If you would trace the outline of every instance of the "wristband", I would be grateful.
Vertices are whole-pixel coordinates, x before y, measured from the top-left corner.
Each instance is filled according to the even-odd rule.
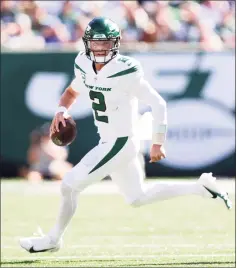
[[[64,114],[64,115],[68,113],[68,109],[66,107],[62,106],[58,107],[55,113],[55,115],[58,113],[63,112]]]
[[[166,139],[167,125],[161,124],[163,125],[159,125],[158,130],[158,132],[157,133],[153,133],[152,136],[152,143],[154,144],[163,145]]]

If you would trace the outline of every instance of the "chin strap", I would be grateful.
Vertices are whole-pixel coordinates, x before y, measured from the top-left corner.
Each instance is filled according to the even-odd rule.
[[[110,53],[106,56],[94,56],[94,53],[92,52],[90,52],[90,56],[91,60],[95,62],[96,63],[106,63],[110,61],[113,57],[113,52],[108,52]]]

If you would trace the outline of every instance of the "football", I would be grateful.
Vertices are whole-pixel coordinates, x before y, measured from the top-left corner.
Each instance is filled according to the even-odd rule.
[[[51,135],[51,139],[55,145],[56,144],[58,146],[65,146],[69,145],[73,142],[76,137],[77,134],[76,123],[72,118],[73,117],[68,117],[70,118],[65,118],[66,126],[64,127],[61,122],[59,126],[59,132],[56,132]]]

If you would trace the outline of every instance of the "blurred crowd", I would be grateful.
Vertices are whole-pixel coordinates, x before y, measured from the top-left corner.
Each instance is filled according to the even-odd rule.
[[[86,26],[90,20],[97,16],[104,16],[112,19],[120,26],[122,34],[122,38],[121,42],[125,43],[142,42],[169,42],[200,43],[203,49],[210,50],[221,50],[224,46],[235,47],[235,1],[213,1],[205,0],[187,1],[183,0],[149,1],[71,1],[26,1],[18,0],[16,1],[8,0],[6,1],[1,1],[1,46],[13,49],[39,49],[49,46],[69,46],[80,47],[82,44],[82,37]]]

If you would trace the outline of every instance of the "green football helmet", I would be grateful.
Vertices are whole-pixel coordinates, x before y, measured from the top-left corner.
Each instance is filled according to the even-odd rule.
[[[89,23],[82,38],[84,43],[86,52],[86,56],[91,60],[97,63],[107,63],[117,55],[120,44],[121,35],[120,30],[116,23],[115,24],[112,20],[102,17],[96,17]],[[96,56],[92,50],[91,49],[90,42],[92,41],[112,41],[113,43],[112,48],[104,50],[100,50],[101,52],[105,52],[105,55],[101,56]]]

